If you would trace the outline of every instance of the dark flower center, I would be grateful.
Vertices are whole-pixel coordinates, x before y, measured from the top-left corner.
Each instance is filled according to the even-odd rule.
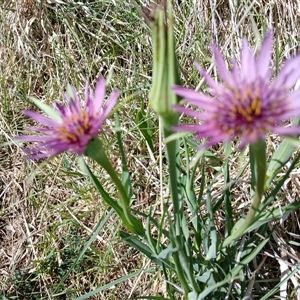
[[[81,136],[85,135],[89,130],[91,126],[90,122],[90,118],[87,112],[83,110],[78,114],[73,114],[70,116],[64,119],[63,122],[62,126],[58,128],[59,138],[64,141],[69,143],[78,142],[80,137]]]
[[[262,102],[260,88],[258,85],[250,87],[246,85],[243,90],[239,89],[231,89],[229,97],[231,103],[228,108],[230,112],[229,115],[234,120],[245,121],[249,123],[253,122],[254,118],[258,118],[262,112]]]

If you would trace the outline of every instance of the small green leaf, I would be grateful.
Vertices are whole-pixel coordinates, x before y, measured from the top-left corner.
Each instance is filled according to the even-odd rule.
[[[71,86],[73,85],[67,84],[66,93],[68,96],[72,101],[74,100],[76,95],[74,95],[74,88]]]
[[[190,133],[188,132],[177,132],[179,133],[174,133],[170,135],[164,140],[165,144],[169,143],[173,141],[175,141],[179,139],[188,136],[186,135],[190,135]]]
[[[157,257],[159,259],[166,259],[169,255],[173,253],[178,252],[178,248],[173,248],[171,244],[169,244],[165,249],[161,251]]]

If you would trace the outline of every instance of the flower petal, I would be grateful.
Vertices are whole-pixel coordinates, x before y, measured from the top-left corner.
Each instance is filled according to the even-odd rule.
[[[256,75],[255,64],[254,52],[253,51],[249,46],[248,42],[244,39],[243,42],[242,50],[241,55],[241,68],[243,77],[246,81],[250,83],[251,82],[254,80]]]
[[[51,127],[55,127],[59,125],[57,122],[43,115],[37,113],[33,111],[28,110],[24,110],[23,113],[23,114],[32,119],[44,125]]]
[[[269,72],[269,68],[271,56],[273,37],[273,31],[269,29],[264,40],[262,44],[261,49],[258,55],[256,65],[256,71],[259,76],[263,78],[268,75],[270,75]]]
[[[202,93],[197,91],[179,86],[174,86],[171,88],[174,93],[184,98],[189,101],[195,101],[195,102],[199,101],[199,103],[207,103],[212,104],[213,100],[213,98]]]
[[[98,113],[103,103],[104,95],[105,97],[106,86],[105,81],[103,77],[101,77],[97,82],[95,90],[94,105],[94,112]]]
[[[291,126],[287,127],[277,127],[273,128],[273,132],[277,133],[278,134],[287,135],[291,135],[300,134],[300,126]]]
[[[19,136],[16,136],[15,139],[20,141],[37,142],[49,142],[54,139],[56,139],[51,136],[45,136],[29,135],[23,135]]]
[[[199,72],[204,78],[208,85],[212,88],[218,91],[218,90],[222,88],[222,85],[221,85],[208,74],[204,68],[202,68],[200,64],[196,62],[195,61],[195,65]]]
[[[120,92],[118,91],[114,91],[116,92],[113,92],[107,101],[106,105],[103,110],[101,118],[106,119],[110,113],[112,109],[115,105],[118,99]]]
[[[286,61],[284,65],[280,71],[277,77],[272,84],[273,87],[279,87],[289,89],[295,85],[300,76],[300,55],[299,53],[296,57],[286,60]]]
[[[217,45],[212,45],[212,51],[214,54],[214,55],[216,62],[216,66],[222,79],[227,85],[232,86],[234,83],[232,79],[232,77],[227,68],[223,57],[222,56],[219,50],[216,46]]]

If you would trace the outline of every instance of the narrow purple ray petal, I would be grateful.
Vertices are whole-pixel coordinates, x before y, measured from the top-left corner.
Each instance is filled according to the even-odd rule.
[[[201,75],[202,75],[209,86],[214,89],[217,90],[221,89],[222,87],[217,81],[213,79],[199,63],[195,62],[195,65],[198,70],[200,74]]]
[[[56,101],[55,106],[59,111],[60,113],[62,118],[68,115],[68,111],[66,107],[61,104],[57,102]],[[68,98],[69,99],[67,95],[65,95],[65,97],[67,100],[68,102]]]
[[[73,96],[73,101],[69,103],[70,105],[70,110],[75,113],[77,112],[77,113],[81,111],[81,105],[76,88],[73,86],[71,86],[71,88]],[[72,102],[72,106],[71,104]]]
[[[94,97],[91,97],[91,93],[88,79],[86,82],[85,89],[85,100],[87,103],[87,99],[92,98]]]
[[[300,89],[296,89],[298,90],[294,90],[290,92],[290,96],[289,98],[290,102],[298,102],[299,104],[300,94]]]
[[[106,89],[105,81],[103,77],[101,77],[97,82],[95,90],[94,105],[94,111],[97,112],[99,111],[101,106],[102,106],[105,93]]]
[[[103,110],[102,113],[102,118],[105,119],[107,118],[110,113],[112,109],[115,105],[118,99],[120,93],[117,89],[115,92],[113,92],[107,101],[106,105]]]
[[[239,68],[236,60],[233,60],[232,63],[232,73],[234,80],[235,83],[237,83],[241,81],[241,73],[240,68]]]
[[[254,143],[263,136],[262,135],[262,134],[256,131],[253,131],[246,135],[243,135],[240,143],[240,147],[242,147],[247,144],[249,143],[252,144],[250,143]]]
[[[297,56],[291,59],[285,61],[284,65],[279,73],[277,77],[272,84],[272,86],[277,87],[275,86],[280,86],[283,88],[289,89],[289,88],[293,87],[299,78],[300,76],[300,54],[297,55]]]
[[[218,138],[220,137],[211,139],[208,141],[197,147],[198,150],[203,150],[220,142],[229,142],[226,140],[222,139],[222,137]]]
[[[213,98],[204,94],[200,92],[179,86],[175,86],[171,88],[174,93],[190,101],[199,101],[199,103],[203,103],[206,102],[210,104],[213,102]]]
[[[81,146],[80,146],[74,149],[73,148],[73,152],[77,154],[77,155],[81,155],[84,154],[86,147],[85,145]]]
[[[217,45],[212,45],[212,51],[214,54],[215,59],[216,61],[216,65],[220,75],[223,81],[230,86],[232,86],[234,83],[232,79],[232,77],[227,68],[223,57],[222,56],[219,50],[216,46]]]
[[[193,109],[186,108],[180,105],[175,105],[174,104],[173,109],[180,113],[183,113],[190,116],[195,118],[200,119],[207,117],[207,114],[202,113],[197,111],[191,110]]]
[[[52,129],[46,128],[44,127],[32,126],[26,126],[25,129],[29,131],[44,133],[49,134],[47,135],[51,135],[55,134],[55,131]]]
[[[54,156],[59,154],[65,151],[67,149],[59,151],[60,150],[56,149],[52,151],[47,150],[43,151],[38,151],[40,150],[36,149],[37,150],[30,153],[29,151],[29,158],[33,160],[38,160]],[[36,150],[35,149],[31,149],[34,150]]]
[[[175,131],[179,131],[186,132],[184,131],[189,132],[193,132],[197,131],[197,126],[192,124],[185,124],[187,125],[182,125],[174,126],[171,128]]]
[[[252,82],[255,78],[256,74],[255,71],[255,61],[254,54],[252,50],[249,46],[248,42],[244,39],[243,42],[241,56],[241,67],[243,78],[249,82]]]
[[[263,78],[268,74],[271,57],[272,45],[273,35],[273,31],[269,29],[264,40],[262,44],[262,46],[257,58],[257,64],[256,62],[257,67],[256,70],[258,75],[262,77]]]
[[[290,119],[300,116],[300,106],[299,108],[300,102],[298,105],[293,108],[292,106],[289,110],[285,111],[287,112],[278,113],[278,115],[282,121],[283,120]]]
[[[23,135],[15,137],[15,139],[20,141],[37,142],[48,142],[54,139],[52,138],[54,137],[49,136],[45,136],[29,135]]]
[[[300,126],[290,126],[288,127],[277,127],[273,128],[273,132],[274,132],[281,135],[291,135],[300,134]]]
[[[86,109],[89,115],[93,115],[94,111],[94,99],[93,94],[89,86],[89,82],[87,80],[85,90],[85,101]]]
[[[43,115],[36,113],[33,111],[28,110],[24,110],[23,113],[23,114],[32,119],[44,125],[52,127],[55,127],[59,125],[59,123],[58,123],[52,119],[49,118]]]

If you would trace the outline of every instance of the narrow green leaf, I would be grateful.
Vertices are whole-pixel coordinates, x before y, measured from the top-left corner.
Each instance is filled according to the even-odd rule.
[[[250,232],[258,228],[264,224],[265,224],[278,218],[278,219],[282,217],[284,213],[285,214],[290,212],[297,211],[300,207],[300,201],[296,201],[288,205],[269,211],[262,213],[258,216],[259,219],[254,222],[245,232],[245,233]]]
[[[147,218],[146,226],[145,237],[147,240],[149,246],[154,255],[158,254],[157,253],[156,251],[157,247],[157,242],[152,236],[151,232],[150,217]],[[150,212],[149,215],[151,214]]]
[[[166,259],[158,258],[155,253],[153,253],[149,247],[140,241],[137,237],[129,235],[129,234],[123,231],[120,231],[120,237],[128,244],[135,249],[136,249],[147,256],[150,260],[157,264],[157,265],[162,266],[162,262],[163,263],[170,267],[170,263]]]
[[[292,155],[296,146],[296,148],[300,148],[300,144],[298,139],[296,136],[295,138],[291,137],[288,137],[284,139],[284,140],[280,145],[273,155],[269,164],[266,174],[266,182],[265,189],[267,189],[274,178],[281,169],[288,161]],[[300,125],[300,118],[298,117],[293,120],[292,124],[296,126]]]
[[[215,284],[204,289],[205,290],[201,292],[198,297],[197,300],[203,300],[207,299],[206,297],[212,292],[216,290],[220,287],[226,284],[232,280],[234,279],[238,279],[238,277],[234,277],[236,278],[227,278]]]
[[[217,252],[217,235],[216,228],[214,222],[214,218],[212,205],[211,198],[211,185],[208,189],[206,200],[206,204],[207,208],[209,222],[208,227],[206,230],[206,236],[207,242],[206,240],[206,245],[208,248],[206,254],[205,260],[210,260],[216,258]]]
[[[121,130],[117,130],[116,132],[118,144],[120,150],[122,163],[122,184],[127,194],[127,197],[129,200],[128,206],[130,206],[131,202],[132,190],[131,185],[131,181],[126,159],[126,154],[124,150],[122,137],[121,132]],[[120,123],[118,113],[115,113],[116,127],[119,128],[120,128]]]
[[[282,285],[286,282],[292,277],[296,274],[298,273],[299,274],[300,269],[300,265],[298,264],[294,270],[288,274],[288,276],[283,279],[285,280],[280,281],[277,285],[263,296],[260,300],[265,300],[270,299],[270,295],[271,296],[277,292],[279,292],[278,291]]]
[[[149,127],[143,108],[141,108],[141,109],[137,114],[136,120],[138,127],[140,131],[147,143],[152,152],[154,152],[154,146],[152,137],[149,133],[148,129]]]
[[[140,269],[139,271],[134,272],[120,278],[96,289],[92,291],[74,299],[75,300],[81,300],[90,299],[90,297],[95,295],[102,291],[104,291],[112,287],[129,279],[137,276],[141,273]]]
[[[260,252],[263,248],[269,241],[269,239],[271,238],[267,237],[258,245],[253,244],[252,242],[248,243],[247,248],[243,251],[244,255],[246,252],[247,256],[243,258],[241,262],[235,267],[231,270],[231,271],[227,276],[228,279],[231,280],[237,276],[239,272],[253,260]],[[247,254],[247,252],[249,249],[249,254]]]
[[[109,206],[113,208],[124,223],[126,227],[132,231],[132,232],[136,232],[136,230],[133,226],[127,219],[122,208],[118,203],[118,202],[112,199],[102,186],[99,181],[87,165],[82,157],[79,158],[79,163],[82,170],[89,175],[93,182],[95,186],[103,198],[103,199]]]
[[[96,238],[100,231],[104,226],[107,222],[113,213],[114,211],[112,208],[105,217],[104,220],[101,221],[93,233],[90,238],[87,242],[82,250],[70,268],[59,282],[61,284],[66,280],[75,268],[76,266],[80,261],[87,250],[89,248]]]
[[[268,166],[266,174],[266,180],[265,189],[267,189],[270,185],[272,181],[281,169],[289,160],[295,149],[295,145],[292,144],[290,140],[286,138],[279,146],[278,148],[272,156],[272,157]],[[300,145],[297,146],[300,148]]]

